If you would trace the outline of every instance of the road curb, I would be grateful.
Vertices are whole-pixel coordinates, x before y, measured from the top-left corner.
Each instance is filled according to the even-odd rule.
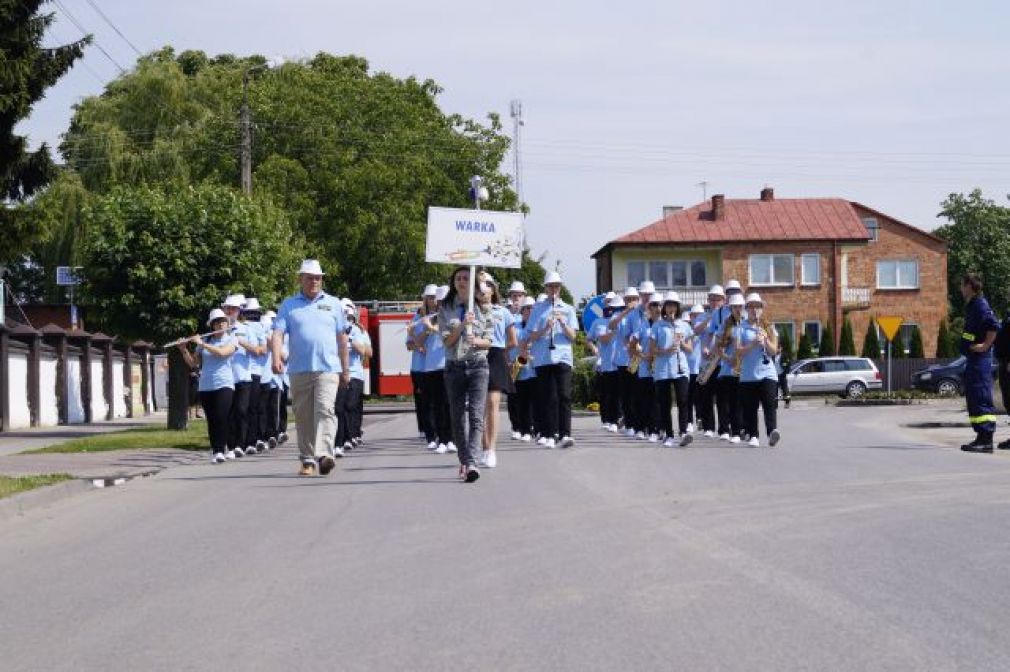
[[[74,479],[20,493],[0,500],[0,521],[12,519],[22,516],[28,511],[44,507],[93,489],[92,481],[85,479]]]

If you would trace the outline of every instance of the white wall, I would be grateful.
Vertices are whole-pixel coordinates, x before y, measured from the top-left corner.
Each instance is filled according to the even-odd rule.
[[[92,418],[92,422],[104,422],[106,418],[108,408],[104,398],[103,385],[103,365],[100,355],[93,354],[94,359],[91,362],[91,396]]]
[[[159,410],[167,410],[168,406],[168,394],[167,390],[168,378],[168,357],[164,354],[154,355],[155,366],[154,367],[154,380],[152,381],[153,393]]]
[[[70,355],[68,359],[66,382],[67,387],[66,392],[68,403],[68,422],[72,424],[81,423],[85,422],[85,411],[81,394],[81,377],[82,373],[80,359],[77,355]]]
[[[57,396],[57,357],[43,354],[40,358],[39,382],[40,396],[39,421],[40,426],[55,426],[59,424],[59,418]]]
[[[113,409],[115,418],[121,418],[128,416],[125,398],[124,371],[124,362],[113,359]]]
[[[11,352],[8,359],[10,388],[9,392],[10,408],[10,416],[8,424],[9,429],[30,428],[31,420],[28,398],[28,360],[27,353]]]

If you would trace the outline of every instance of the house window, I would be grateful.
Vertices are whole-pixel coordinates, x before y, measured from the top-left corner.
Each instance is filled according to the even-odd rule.
[[[675,261],[671,262],[670,266],[672,274],[672,280],[671,287],[705,287],[707,278],[705,261],[688,260],[683,261]]]
[[[648,263],[648,271],[649,275],[648,279],[652,281],[657,288],[669,288],[669,265],[665,262],[660,262],[652,261]]]
[[[903,349],[906,355],[910,354],[912,337],[914,332],[918,325],[911,323],[902,323],[899,330],[897,341]]]
[[[805,321],[803,324],[803,332],[807,337],[813,350],[818,351],[822,335],[822,329],[820,321]]]
[[[787,254],[762,254],[749,256],[750,286],[786,286],[794,284],[794,256]]]
[[[794,323],[790,321],[791,322],[774,322],[773,325],[778,335],[779,341],[780,343],[787,333],[790,342],[795,350],[795,348],[797,343],[795,338]]]
[[[638,287],[645,278],[646,265],[645,262],[637,261],[629,261],[627,264],[627,286]]]
[[[801,285],[820,285],[820,268],[821,254],[803,254],[801,257]]]
[[[879,224],[876,218],[870,217],[862,218],[862,221],[867,230],[871,242],[877,241],[879,236]]]
[[[917,260],[883,260],[877,262],[877,289],[919,289],[919,281],[918,264]]]

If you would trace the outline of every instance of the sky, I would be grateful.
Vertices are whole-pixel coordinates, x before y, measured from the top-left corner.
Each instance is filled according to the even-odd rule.
[[[47,6],[58,15],[47,43],[64,43],[91,31],[97,40],[72,72],[54,86],[20,128],[33,142],[57,144],[77,100],[100,93],[123,67],[129,70],[139,52],[162,47],[299,59],[322,51],[363,56],[375,71],[434,79],[445,89],[439,100],[444,111],[479,119],[497,111],[511,133],[509,101],[521,99],[525,118],[521,141],[522,197],[529,204],[528,244],[550,269],[559,261],[561,274],[576,297],[595,291],[592,253],[611,240],[659,219],[664,205],[692,205],[717,192],[732,198],[756,198],[763,186],[773,186],[777,197],[837,197],[858,201],[927,231],[943,223],[936,215],[948,194],[981,188],[987,197],[1004,202],[1010,190],[1010,61],[1010,4],[1002,0],[861,0],[667,1],[529,0],[481,4],[442,1],[206,0],[59,0]]]

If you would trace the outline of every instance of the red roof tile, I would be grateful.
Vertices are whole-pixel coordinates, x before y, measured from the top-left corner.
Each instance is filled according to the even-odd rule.
[[[686,209],[673,212],[664,218],[612,241],[611,244],[702,243],[724,243],[758,241],[821,240],[848,241],[868,241],[868,232],[850,202],[842,199],[818,198],[814,199],[778,199],[767,201],[755,199],[725,199],[725,218],[715,221],[710,201]]]

